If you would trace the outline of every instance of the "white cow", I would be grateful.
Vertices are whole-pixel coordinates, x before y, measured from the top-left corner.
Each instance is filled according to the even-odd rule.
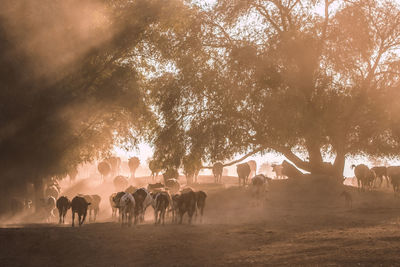
[[[119,207],[122,218],[121,221],[121,226],[127,225],[126,224],[131,227],[132,221],[133,216],[134,218],[135,206],[135,202],[136,204],[134,197],[129,193],[125,193],[121,198],[119,203]]]

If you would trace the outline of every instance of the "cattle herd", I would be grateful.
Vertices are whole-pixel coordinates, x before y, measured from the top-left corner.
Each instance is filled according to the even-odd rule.
[[[372,190],[373,186],[382,186],[384,179],[387,186],[392,185],[396,197],[399,192],[400,188],[400,166],[388,166],[390,167],[382,166],[377,166],[370,168],[364,164],[359,164],[358,166],[354,165],[350,166],[354,169],[354,173],[357,180],[357,184],[360,191]]]
[[[195,191],[191,188],[187,187],[178,192],[173,188],[172,190],[159,183],[157,184],[149,184],[147,188],[135,188],[131,185],[124,191],[113,193],[109,199],[112,212],[112,218],[118,219],[122,226],[132,226],[132,221],[136,224],[144,222],[144,215],[147,208],[151,206],[154,211],[155,224],[164,224],[166,215],[170,213],[171,223],[183,223],[183,216],[187,213],[189,225],[194,215],[202,221],[207,195],[204,191]],[[99,209],[101,198],[97,195],[77,195],[71,201],[65,196],[59,197],[57,201],[51,196],[47,199],[53,204],[48,209],[51,214],[56,206],[59,214],[59,223],[63,224],[68,210],[71,209],[72,213],[72,226],[75,226],[75,214],[77,214],[79,227],[83,224],[89,210],[89,221],[95,222]]]
[[[182,223],[185,214],[187,214],[189,225],[193,220],[193,216],[201,222],[202,221],[207,195],[204,191],[196,191],[187,186],[182,189],[178,180],[179,173],[174,169],[163,174],[164,182],[148,184],[146,188],[137,188],[129,184],[129,180],[134,177],[135,170],[139,167],[139,159],[131,158],[129,163],[131,172],[130,177],[119,175],[118,170],[121,161],[116,158],[112,158],[107,161],[103,161],[98,165],[98,169],[104,176],[111,172],[115,177],[113,182],[116,192],[109,196],[109,202],[111,209],[112,219],[119,222],[123,227],[144,222],[144,215],[147,209],[151,206],[154,211],[154,224],[165,224],[166,219],[174,223]],[[49,222],[55,217],[54,210],[58,210],[60,224],[64,224],[67,211],[71,209],[73,227],[75,223],[75,216],[77,216],[79,226],[83,224],[88,216],[89,222],[95,222],[99,213],[101,200],[99,195],[88,195],[78,194],[71,200],[64,196],[59,196],[61,189],[56,180],[51,179],[45,189],[46,198],[40,199],[39,203],[41,218]],[[396,197],[400,191],[400,166],[377,166],[370,168],[364,164],[352,165],[357,183],[360,192],[371,190],[377,186],[382,186],[384,181],[388,187],[391,183]],[[257,166],[255,160],[236,165],[239,186],[248,186],[257,202],[264,197],[272,179],[262,174],[256,174]],[[32,201],[27,200],[21,201],[17,199],[11,199],[11,208],[13,215],[31,207]],[[224,166],[220,161],[211,166],[215,184],[221,184]],[[286,169],[285,161],[283,164],[271,166],[276,175],[275,179],[285,178],[284,173],[290,177],[292,173]],[[352,208],[352,196],[344,190],[340,196],[344,197],[346,206]],[[152,166],[152,176],[157,177],[159,170],[154,162],[150,162]]]

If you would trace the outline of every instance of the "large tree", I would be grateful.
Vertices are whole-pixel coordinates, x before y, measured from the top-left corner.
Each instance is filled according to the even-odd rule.
[[[0,14],[0,183],[2,198],[7,199],[14,191],[23,189],[26,183],[34,183],[38,199],[43,193],[43,178],[63,175],[78,164],[107,154],[116,142],[136,144],[146,127],[152,122],[152,117],[145,102],[141,84],[143,78],[140,73],[141,61],[136,49],[140,44],[148,29],[162,18],[163,1],[104,1],[100,0],[80,1],[6,1],[2,2]]]
[[[400,8],[393,1],[361,0],[357,1],[325,0],[271,0],[237,1],[220,0],[207,9],[191,5],[191,12],[178,31],[156,32],[159,39],[165,38],[163,55],[170,58],[164,76],[153,80],[153,91],[158,92],[153,99],[153,104],[160,108],[167,106],[174,112],[168,112],[169,120],[163,120],[158,134],[178,125],[180,130],[179,139],[171,138],[176,141],[182,140],[187,148],[195,147],[204,152],[202,160],[212,161],[229,159],[238,154],[248,155],[272,150],[284,155],[299,168],[314,174],[342,177],[346,156],[364,153],[375,156],[397,156],[400,146],[398,107],[400,29]],[[160,90],[169,96],[164,98],[159,97]],[[334,159],[331,164],[326,161],[330,158]]]

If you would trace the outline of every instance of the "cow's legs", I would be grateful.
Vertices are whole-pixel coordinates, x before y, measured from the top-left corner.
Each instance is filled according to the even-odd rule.
[[[83,224],[86,218],[87,214],[87,212],[84,212],[83,217],[82,215],[82,220],[81,224]]]
[[[75,213],[76,212],[72,211],[72,227],[74,227],[74,225]]]

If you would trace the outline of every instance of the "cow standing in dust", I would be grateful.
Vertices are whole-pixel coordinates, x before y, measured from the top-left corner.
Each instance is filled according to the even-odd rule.
[[[200,213],[200,222],[202,222],[203,218],[203,214],[206,202],[207,195],[206,193],[202,191],[197,191],[199,192],[195,192],[196,202],[196,220],[197,218],[198,213]]]
[[[132,219],[135,214],[135,210],[136,202],[132,194],[128,193],[124,193],[124,195],[120,198],[118,206],[120,210],[121,220],[121,225],[122,227],[127,224],[130,227],[132,223]]]
[[[165,222],[165,214],[170,204],[171,199],[168,193],[166,192],[159,192],[154,194],[153,195],[153,204],[155,219],[155,224],[159,224],[162,222],[163,226]]]
[[[380,180],[380,184],[378,185],[382,186],[383,181],[385,178],[386,182],[388,188],[390,185],[389,176],[388,178],[387,171],[387,167],[383,166],[377,166],[370,169],[375,172],[376,176],[376,178]]]
[[[78,215],[78,222],[80,227],[84,222],[86,218],[88,206],[92,204],[88,202],[85,199],[85,198],[78,196],[77,196],[73,198],[71,202],[72,216],[72,227],[76,226],[75,225],[74,223],[75,219],[75,213],[79,214]]]
[[[212,168],[212,172],[214,176],[215,182],[216,183],[221,183],[222,181],[223,168],[223,164],[220,162],[218,162],[214,164]]]
[[[387,167],[387,175],[389,178],[393,187],[393,190],[395,194],[395,196],[397,196],[400,190],[400,166],[389,166],[391,167]]]
[[[175,195],[175,199],[177,202],[177,208],[180,218],[179,223],[182,224],[184,214],[187,213],[189,218],[188,223],[191,224],[193,215],[195,213],[196,207],[196,196],[194,192],[193,191],[190,191],[183,193],[180,195]]]
[[[59,216],[59,224],[64,224],[65,220],[65,217],[68,210],[69,209],[71,208],[71,203],[67,197],[66,196],[62,196],[57,200],[56,204],[57,210],[58,208]]]
[[[282,164],[273,164],[272,167],[273,173],[274,171],[276,175],[276,179],[283,179],[284,177],[283,172],[282,174],[283,168]]]
[[[267,186],[269,182],[272,179],[267,177],[262,174],[261,174],[254,176],[251,180],[251,187],[253,196],[256,198],[257,204],[257,206],[260,202],[263,196],[265,196],[265,195],[267,191]]]
[[[128,160],[128,165],[130,172],[130,176],[131,174],[130,178],[135,178],[135,175],[136,171],[140,165],[140,161],[138,157],[133,157]]]
[[[371,189],[372,184],[376,177],[375,173],[371,170],[365,165],[364,164],[361,164],[357,165],[353,165],[350,167],[354,169],[354,173],[357,179],[358,187],[359,191],[365,191],[367,187],[368,188]]]
[[[248,178],[251,172],[251,171],[250,167],[248,163],[244,163],[236,165],[237,167],[237,172],[239,179],[239,187],[241,184],[241,180],[244,187],[247,183]]]

